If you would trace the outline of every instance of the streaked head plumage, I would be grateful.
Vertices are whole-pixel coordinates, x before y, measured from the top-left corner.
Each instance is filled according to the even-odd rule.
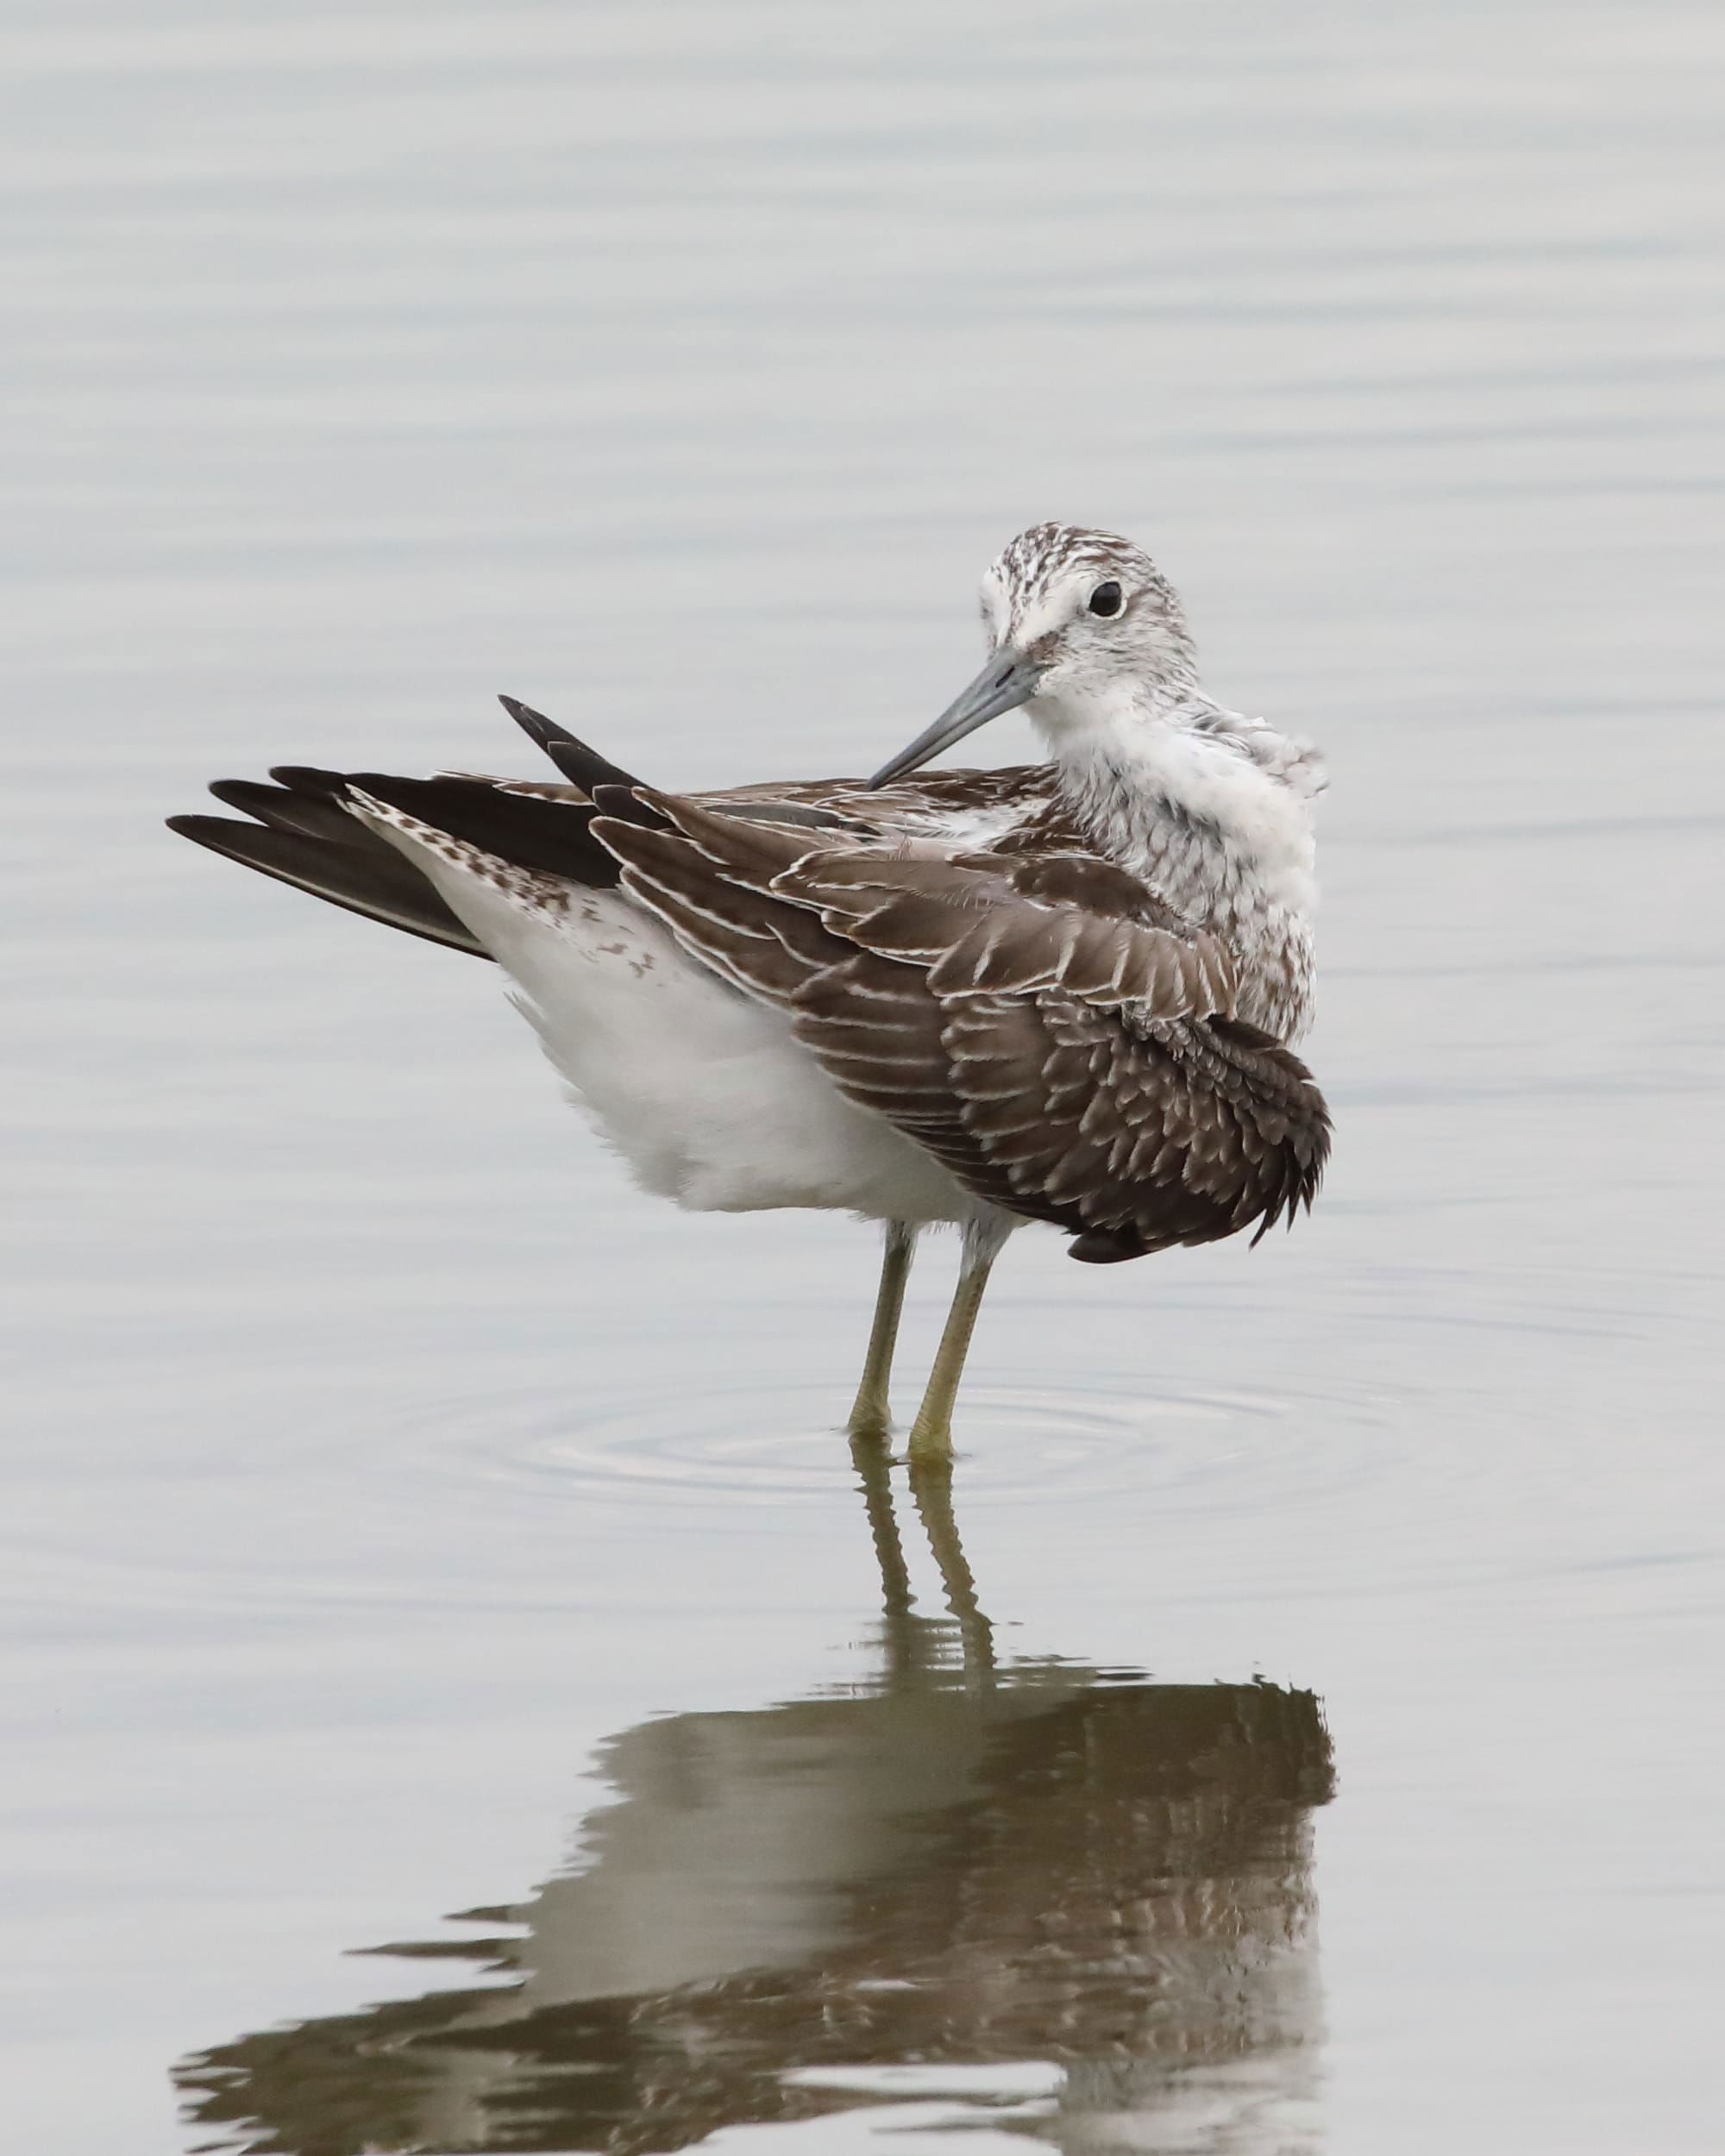
[[[1098,715],[1134,709],[1177,708],[1197,691],[1195,649],[1178,598],[1149,555],[1122,536],[1085,527],[1044,522],[1020,533],[1001,551],[983,577],[981,604],[990,656],[982,673],[932,725],[874,776],[877,786],[917,768],[999,713],[1023,705],[1046,735],[1094,724]]]
[[[1124,669],[1157,680],[1195,679],[1195,649],[1177,595],[1151,557],[1132,542],[1118,535],[1080,526],[1044,522],[1011,539],[986,572],[982,586],[982,612],[992,649],[1009,642],[1021,649],[1041,649],[1060,672],[1062,660],[1078,661],[1081,673]]]

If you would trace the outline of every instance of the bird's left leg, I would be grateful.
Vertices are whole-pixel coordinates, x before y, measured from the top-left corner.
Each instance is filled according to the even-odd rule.
[[[891,1219],[886,1225],[884,1254],[875,1313],[863,1371],[847,1426],[852,1439],[884,1439],[891,1429],[889,1381],[906,1291],[919,1225]]]
[[[1008,1213],[992,1212],[965,1225],[959,1279],[924,1397],[908,1437],[908,1451],[913,1460],[950,1460],[952,1453],[951,1415],[974,1328],[994,1262],[1017,1222]]]

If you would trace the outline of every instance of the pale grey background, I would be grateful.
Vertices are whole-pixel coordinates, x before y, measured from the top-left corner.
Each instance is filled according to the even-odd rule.
[[[1317,1065],[1339,1120],[1330,1188],[1295,1237],[1095,1273],[1028,1235],[1009,1255],[980,1336],[959,1507],[987,1604],[1016,1646],[1185,1677],[1270,1676],[1325,1695],[1341,1783],[1318,1828],[1327,2146],[1339,2156],[1693,2156],[1719,2145],[1718,1124],[1722,20],[1705,0],[1637,5],[881,5],[54,4],[3,13],[6,869],[9,1427],[1,1469],[6,2138],[38,2156],[179,2151],[166,2070],[187,2049],[400,1987],[344,1949],[425,1933],[441,1911],[524,1895],[563,1858],[600,1740],[648,1717],[797,1697],[858,1669],[875,1590],[835,1420],[860,1349],[874,1249],[841,1220],[686,1220],[635,1194],[575,1122],[482,968],[323,910],[171,841],[159,818],[270,761],[532,767],[490,696],[510,689],[671,783],[868,768],[932,716],[974,667],[974,580],[1014,528],[1046,516],[1117,525],[1150,546],[1188,597],[1217,693],[1320,737],[1331,754]],[[922,1278],[910,1351],[927,1353],[946,1258]]]

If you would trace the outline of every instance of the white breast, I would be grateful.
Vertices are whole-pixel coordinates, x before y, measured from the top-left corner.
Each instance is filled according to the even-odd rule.
[[[1318,787],[1302,760],[1298,787],[1282,774],[1266,746],[1295,750],[1270,730],[1208,705],[1200,707],[1212,725],[1195,724],[1189,712],[1152,717],[1132,711],[1060,746],[1063,782],[1108,851],[1189,918],[1223,937],[1237,958],[1240,976],[1239,1017],[1285,1041],[1297,1040],[1308,1025],[1314,983],[1313,919],[1317,897],[1311,799]]]

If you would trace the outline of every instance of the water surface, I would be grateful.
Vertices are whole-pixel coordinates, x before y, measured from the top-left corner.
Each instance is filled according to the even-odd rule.
[[[8,1431],[2,1453],[7,2134],[41,2156],[249,2150],[981,2147],[1691,2156],[1718,2143],[1718,1359],[1720,232],[1716,95],[1725,29],[1703,5],[1157,9],[365,6],[335,11],[12,3],[3,11],[6,528]],[[866,1331],[873,1244],[838,1219],[686,1219],[640,1196],[569,1114],[488,971],[243,877],[160,830],[211,778],[282,761],[532,768],[491,696],[518,693],[668,783],[873,768],[973,671],[975,578],[1007,535],[1047,515],[1114,525],[1149,544],[1188,598],[1215,691],[1327,746],[1319,1070],[1339,1119],[1327,1190],[1295,1235],[1098,1272],[1021,1237],[984,1312],[952,1489],[915,1494],[837,1436]],[[953,1253],[920,1261],[904,1369],[927,1361]]]

